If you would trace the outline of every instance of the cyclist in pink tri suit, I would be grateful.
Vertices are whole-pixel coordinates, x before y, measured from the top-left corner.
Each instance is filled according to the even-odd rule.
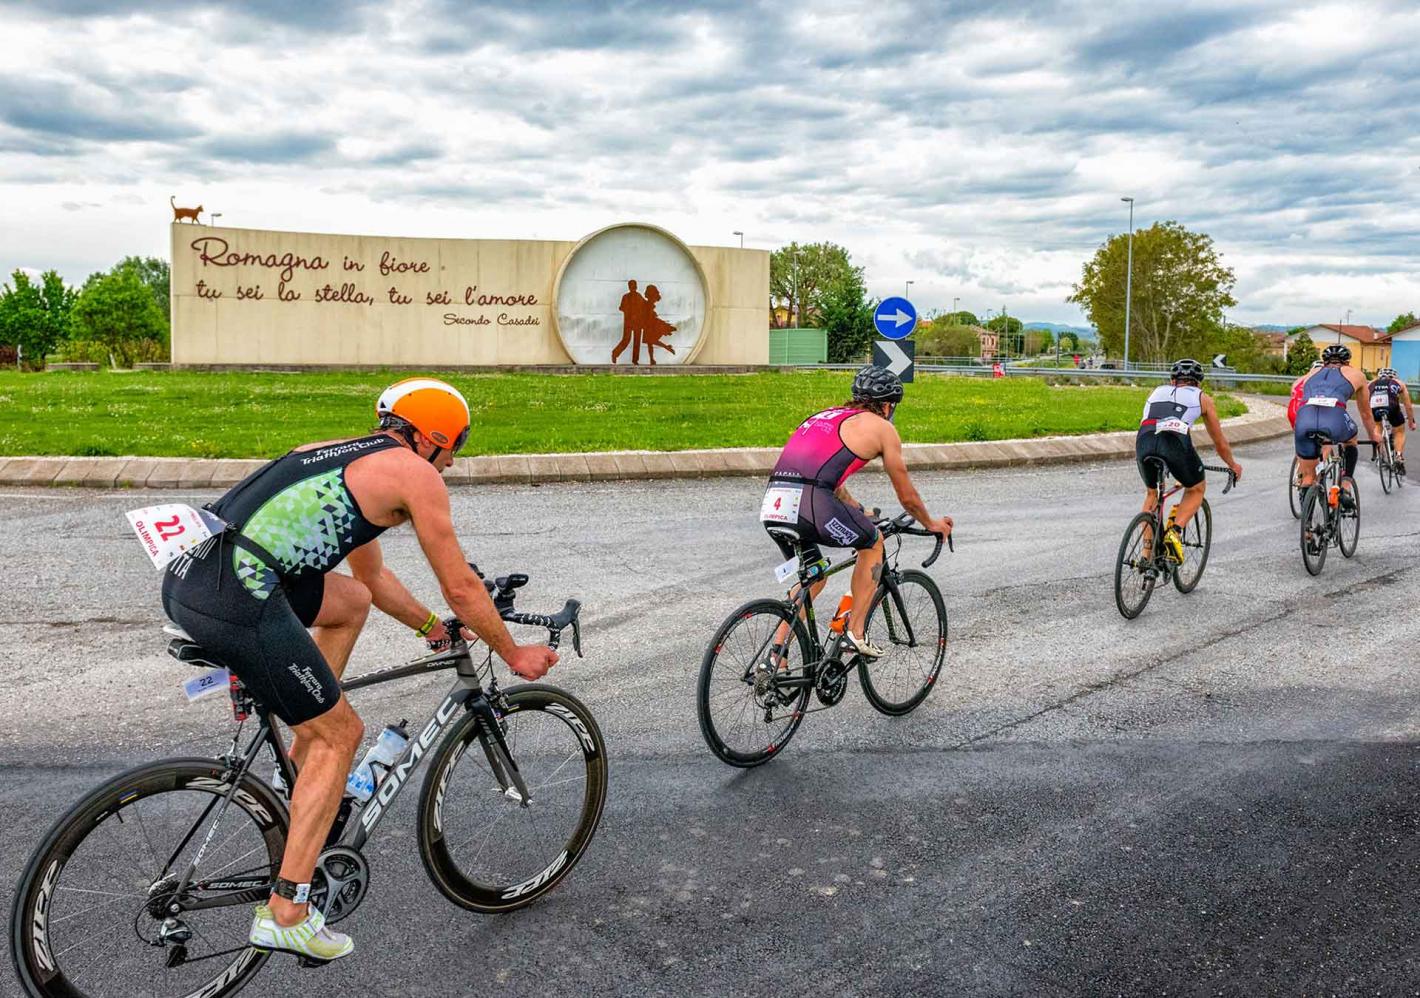
[[[898,377],[882,367],[867,366],[854,378],[851,401],[808,417],[791,435],[770,477],[760,516],[765,528],[792,528],[801,540],[806,556],[820,558],[819,543],[858,551],[851,587],[854,608],[866,608],[880,577],[884,545],[877,528],[845,486],[846,480],[870,461],[880,457],[900,503],[921,525],[945,537],[952,531],[951,517],[932,518],[908,475],[899,436],[890,419],[904,392]],[[865,611],[853,614],[844,632],[856,653],[868,658],[879,658],[885,650],[869,644],[864,637]],[[793,557],[793,546],[787,539],[770,532],[785,558]],[[816,597],[824,584],[819,582],[811,590]]]

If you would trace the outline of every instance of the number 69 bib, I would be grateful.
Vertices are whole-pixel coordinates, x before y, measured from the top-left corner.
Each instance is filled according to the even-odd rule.
[[[125,514],[140,543],[156,567],[161,569],[182,554],[223,530],[226,525],[219,517],[205,510],[197,510],[183,503],[171,503],[129,511]]]

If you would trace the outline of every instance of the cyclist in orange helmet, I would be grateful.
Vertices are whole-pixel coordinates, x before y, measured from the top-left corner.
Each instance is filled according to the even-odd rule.
[[[305,445],[273,460],[207,507],[227,524],[225,531],[170,563],[161,591],[167,615],[242,680],[249,690],[293,729],[291,753],[299,773],[290,793],[291,824],[276,888],[267,903],[257,907],[248,939],[253,946],[324,960],[342,958],[354,950],[350,938],[325,926],[322,913],[306,904],[315,863],[335,818],[363,726],[337,682],[372,606],[405,624],[436,648],[450,638],[437,615],[415,597],[383,562],[377,537],[386,529],[411,522],[449,608],[519,676],[539,679],[558,659],[546,646],[516,644],[479,578],[467,563],[453,528],[448,494],[441,476],[468,438],[471,417],[464,397],[452,385],[430,378],[409,378],[390,386],[376,402],[377,429],[368,435]],[[350,573],[332,571],[343,562]]]

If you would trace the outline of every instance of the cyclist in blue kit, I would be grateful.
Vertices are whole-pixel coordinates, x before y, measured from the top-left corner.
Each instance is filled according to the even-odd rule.
[[[1321,455],[1321,444],[1310,436],[1313,432],[1323,433],[1335,444],[1342,447],[1345,475],[1353,478],[1358,458],[1356,441],[1358,430],[1347,409],[1347,403],[1356,393],[1367,389],[1367,380],[1361,371],[1351,366],[1351,351],[1341,343],[1326,346],[1321,355],[1322,368],[1307,378],[1302,391],[1303,402],[1298,411],[1294,434],[1294,442],[1299,468],[1299,487],[1304,489],[1314,484],[1317,463]],[[1369,405],[1363,405],[1358,408],[1362,421],[1371,439],[1380,439]],[[1352,501],[1350,493],[1342,489],[1341,502],[1349,508]]]

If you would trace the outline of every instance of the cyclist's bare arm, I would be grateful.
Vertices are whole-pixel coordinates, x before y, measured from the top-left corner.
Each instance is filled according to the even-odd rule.
[[[1414,413],[1411,396],[1407,386],[1402,382],[1400,385],[1400,395],[1405,407],[1407,421],[1413,425],[1415,421]]]
[[[414,630],[421,628],[428,619],[431,611],[419,601],[383,562],[382,552],[378,541],[373,541],[352,550],[346,559],[353,575],[370,590],[373,606]]]
[[[1233,472],[1235,479],[1241,481],[1241,466],[1236,462],[1230,445],[1222,428],[1213,399],[1207,393],[1201,393],[1200,406],[1206,429],[1218,455]]]
[[[903,456],[900,438],[896,429],[890,422],[882,421],[881,435],[880,439],[882,446],[881,454],[885,470],[894,488],[896,495],[904,510],[911,514],[921,525],[945,537],[951,533],[952,521],[950,517],[932,518],[910,477]]]

